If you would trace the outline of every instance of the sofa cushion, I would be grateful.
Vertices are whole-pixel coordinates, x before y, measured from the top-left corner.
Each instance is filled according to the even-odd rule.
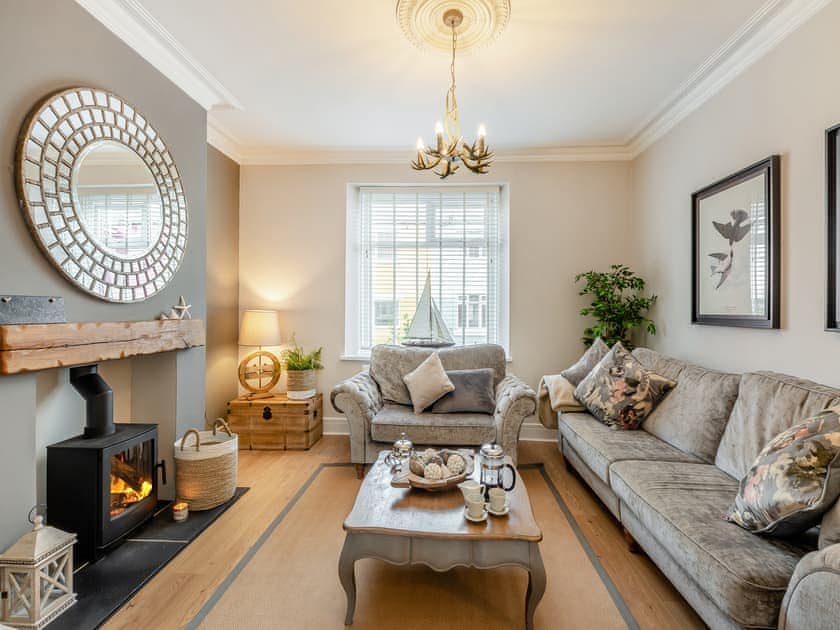
[[[687,366],[692,364],[677,358],[662,354],[649,348],[637,347],[632,352],[633,356],[639,360],[646,368],[673,380],[677,380],[680,373]]]
[[[767,444],[740,483],[738,494],[727,515],[729,520],[752,532],[788,536],[804,531],[819,523],[823,514],[835,503],[840,492],[840,408],[832,408],[819,414],[782,432]]]
[[[449,378],[441,363],[438,354],[435,352],[428,356],[417,368],[405,375],[404,382],[408,390],[415,414],[420,414],[443,396],[453,391],[455,387]]]
[[[618,429],[632,430],[637,428],[653,410],[667,393],[677,384],[673,381],[647,369],[621,345],[618,341],[609,352],[575,389],[575,397],[599,420]]]
[[[494,414],[496,405],[493,369],[487,368],[481,368],[473,370],[455,370],[447,371],[446,374],[454,386],[454,390],[446,394],[434,403],[430,409],[431,413],[475,413]]]
[[[771,372],[757,372],[742,375],[738,395],[715,458],[715,464],[730,475],[738,479],[743,477],[759,453],[771,439],[789,427],[817,414],[824,409],[840,404],[840,391],[809,381]]]
[[[811,547],[783,540],[756,536],[721,518],[737,490],[737,482],[713,465],[672,462],[623,461],[613,465],[610,472],[611,486],[622,502],[621,512],[630,509],[688,575],[694,576],[698,587],[723,611],[743,626],[775,627],[782,599],[797,562]]]
[[[819,549],[823,549],[829,546],[840,543],[840,500],[834,502],[834,504],[823,516],[819,530]]]
[[[371,352],[370,375],[377,383],[384,399],[404,405],[411,405],[410,396],[403,380],[404,376],[416,368],[432,353],[438,352],[442,364],[445,370],[458,370],[484,368],[491,368],[494,372],[494,386],[497,386],[506,375],[506,361],[504,349],[500,346],[492,344],[469,346],[458,346],[450,348],[427,348],[405,347],[393,345],[376,345]]]
[[[609,346],[598,336],[592,344],[584,353],[575,364],[567,368],[560,373],[567,381],[576,386],[587,376],[610,350]]]
[[[693,462],[702,462],[696,456],[683,452],[644,431],[616,431],[602,424],[589,413],[562,413],[559,419],[559,431],[563,437],[579,456],[605,483],[609,483],[609,468],[612,463],[628,459]]]
[[[433,414],[428,412],[418,415],[413,413],[411,408],[395,404],[386,404],[383,408],[373,419],[371,425],[371,436],[375,441],[393,443],[404,432],[415,444],[442,445],[479,445],[496,440],[496,427],[493,415],[472,413]]]

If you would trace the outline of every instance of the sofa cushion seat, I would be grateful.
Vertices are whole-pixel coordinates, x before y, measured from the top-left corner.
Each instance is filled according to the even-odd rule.
[[[700,458],[683,452],[643,430],[615,430],[601,423],[589,413],[562,413],[559,419],[559,431],[562,436],[581,458],[605,483],[609,483],[609,467],[616,462],[626,460],[648,460],[694,462],[702,462]]]
[[[722,518],[738,490],[738,482],[713,465],[677,462],[623,461],[612,465],[610,473],[611,487],[623,504],[622,513],[628,508],[688,575],[692,576],[698,588],[725,613],[744,626],[774,627],[785,591],[798,561],[810,549],[810,543],[787,541],[755,535]]]
[[[440,445],[479,445],[496,440],[496,427],[493,415],[477,413],[458,413],[436,414],[431,413],[415,414],[410,407],[394,404],[386,404],[383,408],[373,419],[371,425],[371,437],[378,442],[395,442],[403,431],[415,444]]]

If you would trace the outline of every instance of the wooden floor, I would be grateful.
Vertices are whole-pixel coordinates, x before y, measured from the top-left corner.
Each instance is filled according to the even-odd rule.
[[[321,462],[349,462],[349,440],[342,436],[326,436],[308,452],[240,451],[239,484],[252,489],[169,564],[106,624],[105,628],[181,628],[191,620],[225,578]],[[703,628],[702,622],[645,555],[629,553],[619,525],[579,479],[566,471],[555,443],[542,442],[521,442],[520,447],[520,463],[542,462],[591,545],[642,628]]]

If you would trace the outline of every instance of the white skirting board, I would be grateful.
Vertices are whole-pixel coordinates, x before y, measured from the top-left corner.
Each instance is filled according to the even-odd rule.
[[[557,442],[557,430],[547,429],[537,421],[532,422],[525,422],[522,427],[520,435],[520,440],[531,441],[536,441]],[[324,417],[323,422],[323,435],[348,435],[349,431],[346,419],[342,417]]]

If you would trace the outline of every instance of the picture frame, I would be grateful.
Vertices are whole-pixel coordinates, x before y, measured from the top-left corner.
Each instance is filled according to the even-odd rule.
[[[780,155],[772,155],[710,185],[692,193],[692,324],[777,329],[780,323]]]
[[[840,332],[840,305],[837,300],[840,295],[840,273],[838,256],[840,248],[840,172],[837,168],[840,164],[840,123],[826,130],[826,225],[827,245],[826,310],[825,331]]]

